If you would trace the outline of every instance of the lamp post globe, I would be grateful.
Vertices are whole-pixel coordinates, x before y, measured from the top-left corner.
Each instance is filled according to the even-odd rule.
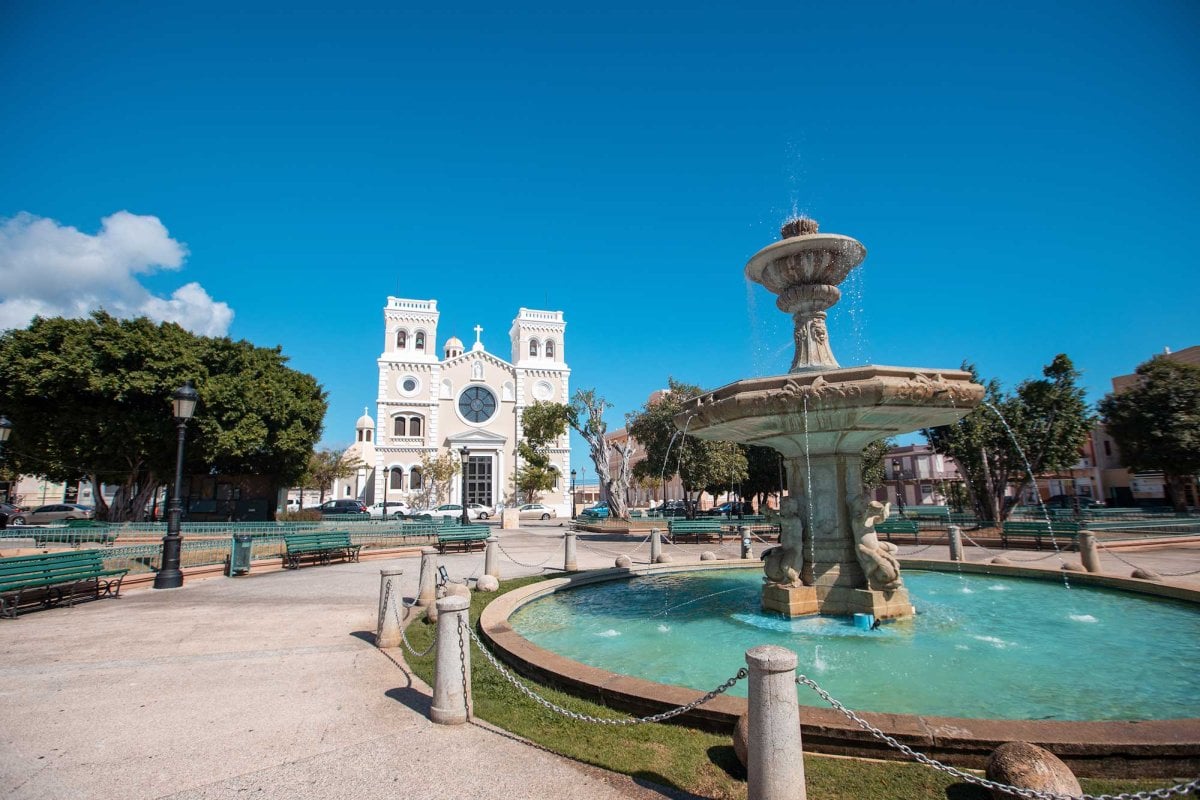
[[[177,455],[173,494],[168,505],[167,532],[163,539],[163,546],[161,566],[155,577],[153,588],[158,589],[177,588],[183,585],[183,575],[180,568],[181,542],[180,526],[182,510],[182,475],[187,421],[193,416],[198,399],[198,395],[190,379],[172,395],[174,415],[177,427]]]
[[[469,516],[467,498],[467,487],[468,483],[467,476],[467,470],[469,455],[469,449],[464,445],[459,451],[461,456],[462,464],[462,482],[461,501],[462,507],[461,524],[465,526],[469,525]]]

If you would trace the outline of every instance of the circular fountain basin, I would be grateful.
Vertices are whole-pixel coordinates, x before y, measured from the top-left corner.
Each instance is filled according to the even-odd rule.
[[[797,652],[800,671],[906,744],[961,766],[979,766],[997,743],[1014,740],[1034,741],[1050,748],[1082,774],[1182,774],[1200,770],[1200,676],[1200,612],[1196,604],[1120,591],[1095,584],[1150,587],[1141,582],[1072,574],[1069,589],[1058,572],[1041,581],[1012,577],[1039,571],[964,564],[961,572],[905,572],[919,615],[867,632],[838,617],[786,618],[757,610],[762,572],[748,569],[648,570],[640,577],[614,570],[526,588],[491,605],[482,620],[484,631],[520,670],[641,714],[681,704],[725,680],[743,664],[745,650],[760,644],[778,644]],[[829,707],[808,689],[800,688],[805,744],[812,751],[900,757]],[[690,721],[717,729],[730,728],[745,708],[745,699],[725,696],[708,704]]]

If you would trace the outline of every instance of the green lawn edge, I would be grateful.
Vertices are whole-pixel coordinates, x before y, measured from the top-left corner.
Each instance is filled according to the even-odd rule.
[[[475,648],[471,656],[474,716],[562,756],[631,777],[715,800],[746,800],[745,770],[735,756],[730,737],[674,724],[653,723],[615,727],[573,720],[542,707],[510,684]],[[830,800],[991,800],[989,792],[917,763],[862,760],[805,753],[806,782],[809,796]],[[436,628],[425,621],[423,611],[413,608],[420,616],[405,631],[413,651],[431,650],[422,658],[405,649],[405,660],[416,675],[432,686],[434,679],[435,649],[430,648]],[[593,717],[628,718],[626,713],[520,678],[521,682],[542,698],[577,713]],[[1126,793],[1157,789],[1188,779],[1082,779],[1083,792],[1093,795]],[[471,593],[470,620],[475,627],[483,608],[499,594],[544,580],[550,576],[535,576],[503,581],[498,593]]]

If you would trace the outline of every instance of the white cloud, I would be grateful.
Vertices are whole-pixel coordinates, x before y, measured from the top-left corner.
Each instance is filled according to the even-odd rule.
[[[156,321],[172,321],[200,335],[225,335],[234,315],[227,303],[217,302],[195,281],[178,288],[169,298],[153,295],[136,277],[164,270],[179,270],[187,256],[187,246],[173,239],[158,218],[121,211],[103,219],[100,231],[93,236],[46,218],[22,212],[11,219],[0,219],[0,329],[26,326],[35,315],[81,317],[101,308],[118,317],[146,316]]]

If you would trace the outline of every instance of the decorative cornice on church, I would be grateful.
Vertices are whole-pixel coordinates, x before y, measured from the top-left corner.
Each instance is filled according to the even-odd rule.
[[[564,367],[518,367],[517,369],[524,374],[525,377],[546,377],[553,378],[564,377],[570,374],[570,368]]]
[[[467,363],[474,358],[478,358],[505,369],[511,372],[515,369],[514,365],[484,350],[479,351],[469,351],[461,355],[442,361],[441,366],[447,369],[454,366]]]
[[[437,300],[419,300],[400,298],[389,296],[386,310],[399,310],[420,311],[428,313],[437,313]]]

